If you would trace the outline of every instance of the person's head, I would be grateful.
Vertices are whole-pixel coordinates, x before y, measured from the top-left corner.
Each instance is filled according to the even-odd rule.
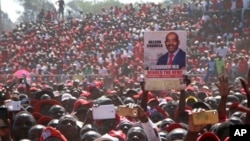
[[[96,131],[97,132],[98,131],[97,127],[91,124],[85,124],[80,130],[80,136],[81,136],[87,132],[90,131]]]
[[[77,98],[75,97],[70,97],[67,101],[67,106],[65,108],[68,113],[71,113],[73,111],[74,105],[77,100]]]
[[[55,128],[49,126],[45,128],[42,132],[42,133],[40,137],[40,141],[67,141],[66,137],[58,130]]]
[[[67,109],[67,105],[69,98],[73,97],[72,96],[72,95],[68,93],[64,93],[61,97],[61,105]]]
[[[229,129],[230,125],[236,125],[234,123],[228,120],[229,121],[225,121],[218,125],[216,129],[215,130],[216,135],[220,138],[219,139],[223,141],[225,138],[229,136],[229,132],[230,130]]]
[[[133,126],[133,123],[128,120],[121,120],[121,122],[119,122],[118,126],[117,124],[117,129],[120,130],[124,131],[122,132],[126,134],[127,134],[128,130]]]
[[[156,123],[164,119],[164,115],[160,112],[156,110],[157,111],[153,111],[152,114],[151,112],[149,118],[151,119],[153,123]]]
[[[89,101],[84,99],[79,99],[74,103],[73,110],[75,112],[75,116],[79,119],[77,120],[83,121],[85,120],[87,113],[89,109],[92,105],[92,102]]]
[[[169,102],[165,105],[163,109],[168,113],[170,118],[174,119],[175,117],[175,112],[178,106],[178,102],[172,101],[174,102]]]
[[[29,139],[33,141],[39,141],[41,135],[43,131],[46,127],[45,126],[40,124],[35,124],[37,125],[32,126],[29,131],[28,134]]]
[[[56,128],[57,127],[59,123],[59,119],[53,119],[50,121],[48,121],[50,122],[46,125],[49,126]]]
[[[159,122],[158,127],[162,130],[166,130],[168,126],[176,122],[172,119],[170,118],[165,118],[165,119]]]
[[[28,132],[30,128],[36,124],[36,120],[35,119],[32,115],[32,114],[26,111],[22,111],[18,112],[14,117],[13,122],[12,128],[13,126],[13,134],[14,140],[16,140],[27,139],[28,137]]]
[[[77,119],[73,116],[69,114],[66,114],[60,118],[59,121],[57,128],[69,141],[76,140],[77,137],[79,137],[79,129],[77,125]]]
[[[58,119],[65,114],[66,114],[66,111],[64,107],[60,105],[53,105],[49,110],[49,116],[53,118],[54,119]]]
[[[47,100],[52,99],[49,94],[43,94],[40,99],[43,100]]]
[[[55,100],[40,100],[36,102],[34,107],[34,111],[40,113],[40,114],[45,116],[49,116],[49,109],[54,105],[60,105],[60,102],[59,102]]]
[[[143,128],[139,126],[134,126],[132,127],[128,130],[127,135],[126,141],[131,141],[129,140],[134,141],[148,141],[146,134]]]
[[[161,139],[161,141],[167,141],[167,132],[163,131],[159,131],[159,135]]]
[[[177,50],[180,43],[179,38],[177,34],[178,33],[173,32],[169,32],[166,36],[165,43],[167,50],[171,53],[173,53]]]
[[[99,129],[99,131],[103,136],[106,132],[107,133],[112,130],[116,129],[116,128],[118,124],[116,120],[117,119],[103,119],[105,120],[100,120]]]
[[[167,134],[167,140],[170,141],[184,140],[185,137],[187,133],[187,130],[181,128],[177,128],[173,130]]]
[[[101,134],[96,131],[87,131],[87,132],[80,136],[80,140],[83,141],[92,141],[96,139],[101,137]]]

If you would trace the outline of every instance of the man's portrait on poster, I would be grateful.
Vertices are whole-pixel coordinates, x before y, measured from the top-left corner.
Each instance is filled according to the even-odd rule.
[[[186,65],[186,52],[184,51],[179,47],[180,43],[179,37],[177,33],[175,32],[170,32],[166,35],[165,40],[165,44],[167,51],[168,52],[164,54],[158,58],[156,66],[159,66],[155,69],[167,69],[174,70],[185,69]]]

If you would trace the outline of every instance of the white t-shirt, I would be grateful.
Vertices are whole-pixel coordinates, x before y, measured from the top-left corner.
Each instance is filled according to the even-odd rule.
[[[108,73],[107,69],[103,67],[104,68],[99,68],[99,69],[98,73],[102,75],[104,75],[108,74]]]
[[[218,47],[220,48],[217,48],[215,53],[223,57],[224,58],[226,58],[226,55],[229,54],[230,51],[228,47],[222,47],[224,48]]]

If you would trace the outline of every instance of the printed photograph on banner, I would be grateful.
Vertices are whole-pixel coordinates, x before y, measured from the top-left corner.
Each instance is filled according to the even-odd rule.
[[[144,69],[145,81],[146,81],[145,85],[145,89],[150,90],[158,90],[175,89],[179,89],[183,77],[183,73],[185,73],[186,69],[186,50],[187,36],[186,31],[175,30],[171,31],[144,31]]]

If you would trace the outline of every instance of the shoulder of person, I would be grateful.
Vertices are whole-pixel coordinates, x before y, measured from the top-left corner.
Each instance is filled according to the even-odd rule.
[[[168,51],[167,53],[161,55],[158,59],[159,60],[165,59],[168,55]]]

